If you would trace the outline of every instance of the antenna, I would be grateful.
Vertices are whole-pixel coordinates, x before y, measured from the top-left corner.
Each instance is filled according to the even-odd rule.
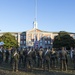
[[[37,21],[37,0],[35,0],[35,21]]]
[[[35,14],[33,25],[34,25],[34,29],[37,29],[37,0],[35,0],[34,4],[35,2],[35,9],[33,10],[35,10],[34,14]]]

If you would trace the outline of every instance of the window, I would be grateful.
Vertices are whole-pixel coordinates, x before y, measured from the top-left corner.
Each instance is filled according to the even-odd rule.
[[[48,41],[48,44],[50,44],[50,41]]]
[[[45,44],[47,44],[47,41],[45,41]]]
[[[21,34],[21,39],[23,39],[23,36]]]
[[[40,43],[40,46],[42,46],[42,43]]]
[[[26,39],[26,36],[24,36],[24,39]]]
[[[23,41],[19,42],[22,44],[23,44]]]
[[[73,37],[75,40],[75,35]]]
[[[40,42],[42,42],[42,39],[40,39]]]
[[[24,41],[24,44],[26,44],[26,41]]]

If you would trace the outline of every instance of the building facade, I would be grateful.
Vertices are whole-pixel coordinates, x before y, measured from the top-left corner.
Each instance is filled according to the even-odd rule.
[[[34,28],[32,29],[21,33],[20,38],[20,46],[24,48],[27,47],[34,47],[37,48],[35,47],[41,48],[39,47],[48,48],[52,48],[53,42],[54,37],[59,34],[57,33],[59,32],[49,32],[40,30],[36,28]],[[75,40],[75,33],[70,33],[70,37],[71,35]]]
[[[25,32],[21,33],[20,38],[21,39],[20,42],[20,46],[23,47],[49,47],[52,43],[52,33],[44,32],[38,29],[33,29],[35,28],[32,29]]]
[[[38,48],[36,47],[41,48],[39,47],[48,48],[52,48],[54,37],[58,35],[58,32],[53,32],[43,31],[37,28],[36,29],[36,25],[35,28],[33,28],[30,30],[23,32],[9,32],[14,36],[15,36],[16,39],[18,43],[19,47],[25,48],[26,47],[33,47]],[[70,33],[70,37],[71,35],[75,40],[75,33]],[[0,36],[1,36],[6,33],[8,32],[0,32]]]

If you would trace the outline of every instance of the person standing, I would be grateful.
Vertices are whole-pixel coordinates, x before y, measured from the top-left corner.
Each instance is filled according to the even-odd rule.
[[[9,59],[9,50],[6,50],[6,58],[5,62],[8,63]]]
[[[71,61],[73,61],[73,51],[74,51],[72,47],[71,46],[70,55]]]
[[[18,71],[18,67],[19,55],[16,49],[15,48],[13,55],[12,65],[13,71],[17,71],[16,72]]]
[[[75,69],[75,49],[74,47],[73,55],[73,59],[74,71]]]
[[[48,72],[50,69],[50,50],[46,49],[46,50],[43,54],[43,67],[45,71],[47,66]]]
[[[26,69],[27,71],[30,67],[31,72],[33,67],[32,55],[32,51],[33,53],[32,49],[28,49],[27,52],[26,65]]]
[[[52,49],[50,59],[51,68],[55,68],[55,59],[56,53],[53,47]]]
[[[23,48],[21,48],[19,52],[19,63],[22,64],[23,64]]]
[[[67,52],[63,46],[62,49],[59,54],[60,60],[60,68],[63,72],[63,70],[67,71],[67,60],[66,62],[67,58]]]

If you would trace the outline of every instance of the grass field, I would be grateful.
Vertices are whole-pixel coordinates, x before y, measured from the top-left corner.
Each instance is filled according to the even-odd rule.
[[[48,71],[50,72],[47,71],[35,70],[32,72],[28,71],[30,72],[23,71],[13,72],[14,71],[4,70],[0,69],[0,75],[75,75],[73,72],[66,72],[54,71]]]
[[[33,69],[33,71],[25,71],[25,69],[24,68],[20,68],[18,72],[13,72],[10,66],[9,65],[9,64],[2,63],[0,66],[0,75],[75,75],[75,70],[70,69],[66,72],[67,71],[62,71],[62,72],[58,69],[55,70],[45,71],[41,69]]]
[[[66,71],[61,71],[60,72],[59,67],[57,69],[53,70],[52,69],[49,71],[45,71],[41,69],[35,68],[37,69],[33,69],[33,71],[27,71],[22,67],[20,67],[18,72],[13,72],[9,63],[4,63],[0,64],[0,75],[75,75],[75,70],[73,70],[73,63],[69,60],[68,66],[69,64],[68,69],[67,73]]]

